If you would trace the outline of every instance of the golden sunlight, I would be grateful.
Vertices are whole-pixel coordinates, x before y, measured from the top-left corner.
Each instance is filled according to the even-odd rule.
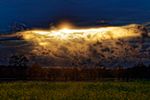
[[[116,41],[118,39],[127,39],[132,38],[141,37],[144,31],[138,27],[139,25],[132,24],[134,25],[120,26],[103,27],[91,28],[68,28],[64,28],[64,27],[56,29],[43,30],[35,29],[27,31],[21,32],[19,32],[19,34],[24,40],[28,41],[37,46],[48,48],[50,48],[56,52],[54,48],[58,51],[60,50],[58,50],[59,46],[64,46],[68,48],[74,52],[75,51],[80,51],[76,48],[78,48],[82,47],[82,51],[86,51],[88,45],[95,43],[98,41],[100,42],[112,40]],[[56,47],[57,45],[58,47]]]
[[[58,23],[57,28],[60,29],[71,29],[76,27],[70,22],[65,20],[66,21],[60,21],[62,22]]]
[[[100,55],[101,54],[105,55],[106,59],[111,58],[114,54],[116,58],[117,57],[122,57],[126,54],[125,53],[126,48],[130,49],[129,54],[132,56],[130,52],[134,55],[138,54],[138,50],[136,49],[135,48],[134,52],[129,43],[130,40],[140,41],[142,36],[147,33],[144,28],[140,25],[132,24],[133,25],[121,26],[117,26],[101,27],[81,28],[68,28],[64,29],[64,28],[42,30],[38,29],[34,29],[20,32],[12,34],[11,36],[14,37],[18,37],[23,43],[20,47],[28,48],[29,49],[28,53],[40,57],[50,57],[55,62],[62,64],[70,62],[78,62],[78,57],[82,60],[87,59],[92,57],[94,63],[99,62],[100,58],[99,60],[96,55]],[[103,48],[104,50],[106,48],[110,48],[109,50],[113,51],[113,53],[111,52],[103,52]],[[8,37],[8,35],[4,35],[6,36],[1,36],[4,37]],[[138,48],[140,48],[140,45],[138,45]],[[92,52],[97,52],[96,54]]]
[[[74,29],[67,27],[69,28],[65,28],[50,30],[33,30],[22,32],[27,34],[23,34],[23,38],[28,40],[31,39],[35,39],[35,36],[45,36],[41,38],[43,39],[47,39],[50,38],[48,39],[65,40],[82,39],[89,41],[105,40],[110,39],[128,38],[133,37],[137,37],[141,36],[140,31],[137,31],[137,29],[131,28],[135,26],[134,25],[130,25],[130,26],[113,27],[107,27],[91,28]],[[132,29],[128,28],[128,27],[132,27],[130,28]]]

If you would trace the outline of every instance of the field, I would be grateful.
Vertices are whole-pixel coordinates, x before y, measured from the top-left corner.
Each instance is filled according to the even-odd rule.
[[[150,81],[146,81],[126,82],[41,82],[35,81],[37,82],[4,82],[0,83],[0,100],[149,100],[150,98]]]

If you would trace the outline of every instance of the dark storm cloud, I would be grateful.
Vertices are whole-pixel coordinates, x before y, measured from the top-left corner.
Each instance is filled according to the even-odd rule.
[[[128,19],[131,23],[135,21],[139,22],[139,19],[143,21],[147,21],[149,20],[148,18],[150,14],[150,7],[149,5],[150,1],[148,0],[108,0],[58,0],[0,0],[0,32],[4,32],[4,31],[9,29],[9,26],[15,22],[24,23],[30,27],[48,27],[51,22],[56,22],[64,19],[68,19],[74,22],[94,22],[98,20],[105,19],[113,20],[117,19],[118,23],[119,22],[118,18],[123,20]]]

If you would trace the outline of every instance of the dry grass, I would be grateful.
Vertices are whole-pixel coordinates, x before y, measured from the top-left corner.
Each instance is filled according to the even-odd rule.
[[[149,100],[150,96],[150,82],[145,82],[140,81],[136,82],[91,82],[51,82],[53,83],[47,82],[18,82],[0,83],[0,100]]]

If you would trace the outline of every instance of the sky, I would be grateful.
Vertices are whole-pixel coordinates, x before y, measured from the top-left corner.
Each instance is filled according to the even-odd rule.
[[[43,28],[49,27],[51,23],[56,23],[63,20],[69,20],[76,24],[80,24],[87,25],[94,23],[101,20],[109,20],[111,24],[112,23],[114,24],[119,23],[123,24],[130,23],[142,23],[150,21],[150,5],[149,7],[150,1],[148,0],[0,0],[0,33],[4,32],[9,31],[10,27],[15,23],[23,23],[29,27],[34,28],[36,27]]]

